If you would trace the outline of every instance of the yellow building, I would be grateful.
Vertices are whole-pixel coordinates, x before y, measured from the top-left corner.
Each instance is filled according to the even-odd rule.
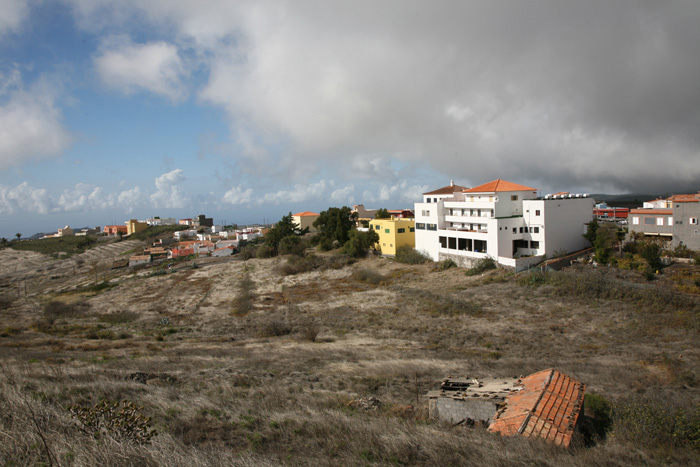
[[[131,234],[140,232],[146,230],[148,227],[148,223],[144,222],[140,222],[136,219],[132,219],[127,222],[127,235],[131,235]]]
[[[309,228],[309,232],[317,232],[318,230],[313,225],[313,223],[320,215],[316,213],[308,211],[304,211],[299,213],[293,214],[292,219],[293,221],[299,229]]]
[[[389,219],[374,219],[370,221],[369,227],[379,235],[379,241],[377,245],[383,255],[395,255],[398,248],[402,246],[407,245],[414,249],[415,245],[415,224],[414,219],[409,219],[391,218]]]

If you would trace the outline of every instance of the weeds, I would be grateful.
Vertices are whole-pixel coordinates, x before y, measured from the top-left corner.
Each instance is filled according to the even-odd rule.
[[[83,407],[76,405],[70,406],[68,410],[76,420],[80,430],[96,439],[108,438],[118,442],[126,441],[138,444],[150,444],[153,437],[157,435],[156,430],[152,428],[150,418],[140,414],[144,407],[137,407],[131,401],[111,402],[106,400],[91,407]]]
[[[495,261],[491,258],[484,258],[479,260],[475,266],[465,271],[465,276],[473,276],[484,273],[489,270],[496,269],[497,265]]]
[[[355,271],[352,275],[353,279],[357,281],[366,283],[372,285],[380,285],[384,279],[384,277],[380,273],[367,269],[362,268]]]
[[[253,301],[254,295],[253,291],[254,287],[254,283],[247,272],[238,282],[237,291],[237,295],[233,302],[233,314],[237,316],[244,316],[254,309]]]
[[[425,254],[407,245],[403,245],[396,250],[395,260],[401,263],[408,264],[421,264],[431,260],[426,254]]]

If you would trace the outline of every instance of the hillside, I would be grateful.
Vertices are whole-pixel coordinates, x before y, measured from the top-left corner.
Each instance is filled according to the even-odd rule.
[[[700,317],[697,296],[682,294],[663,276],[649,283],[630,271],[584,269],[519,278],[499,269],[469,278],[456,267],[440,271],[432,264],[406,265],[375,257],[355,262],[334,255],[320,256],[313,271],[291,275],[285,258],[186,263],[169,275],[158,269],[110,270],[110,261],[138,245],[134,240],[104,246],[59,261],[35,252],[0,250],[0,259],[6,266],[0,322],[0,462],[4,464],[117,465],[525,465],[691,465],[700,463]],[[424,394],[447,376],[518,376],[553,367],[585,382],[600,404],[588,408],[589,433],[608,425],[610,431],[585,446],[565,450],[534,441],[501,437],[477,428],[456,427],[428,419]],[[94,406],[105,399],[125,410],[115,419],[134,423],[127,431],[110,424],[104,410]],[[608,400],[616,410],[612,425],[605,421],[600,401]],[[375,410],[362,409],[369,397],[380,401]],[[101,428],[78,421],[83,420],[101,420]],[[143,409],[134,411],[118,401],[127,401]],[[149,422],[135,419],[137,412],[149,417]],[[159,433],[148,439],[151,427]]]

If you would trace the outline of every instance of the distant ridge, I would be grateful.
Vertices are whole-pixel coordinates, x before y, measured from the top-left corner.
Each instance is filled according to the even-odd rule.
[[[604,202],[613,207],[627,207],[631,208],[642,207],[644,202],[667,196],[667,195],[634,194],[633,194],[591,194],[590,196],[596,200],[596,202]]]

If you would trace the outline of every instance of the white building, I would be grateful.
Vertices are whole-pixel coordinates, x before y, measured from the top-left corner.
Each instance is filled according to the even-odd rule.
[[[580,195],[561,194],[555,197],[538,198],[536,189],[498,179],[474,188],[467,189],[453,185],[423,195],[423,203],[415,203],[415,219],[416,249],[425,252],[435,261],[451,259],[461,266],[469,267],[479,260],[489,256],[502,265],[521,270],[539,262],[546,256],[551,257],[558,251],[575,252],[589,245],[582,235],[593,215],[593,199]]]
[[[176,225],[177,224],[177,220],[173,218],[167,218],[153,217],[155,218],[147,219],[146,222],[149,226],[172,225]]]

